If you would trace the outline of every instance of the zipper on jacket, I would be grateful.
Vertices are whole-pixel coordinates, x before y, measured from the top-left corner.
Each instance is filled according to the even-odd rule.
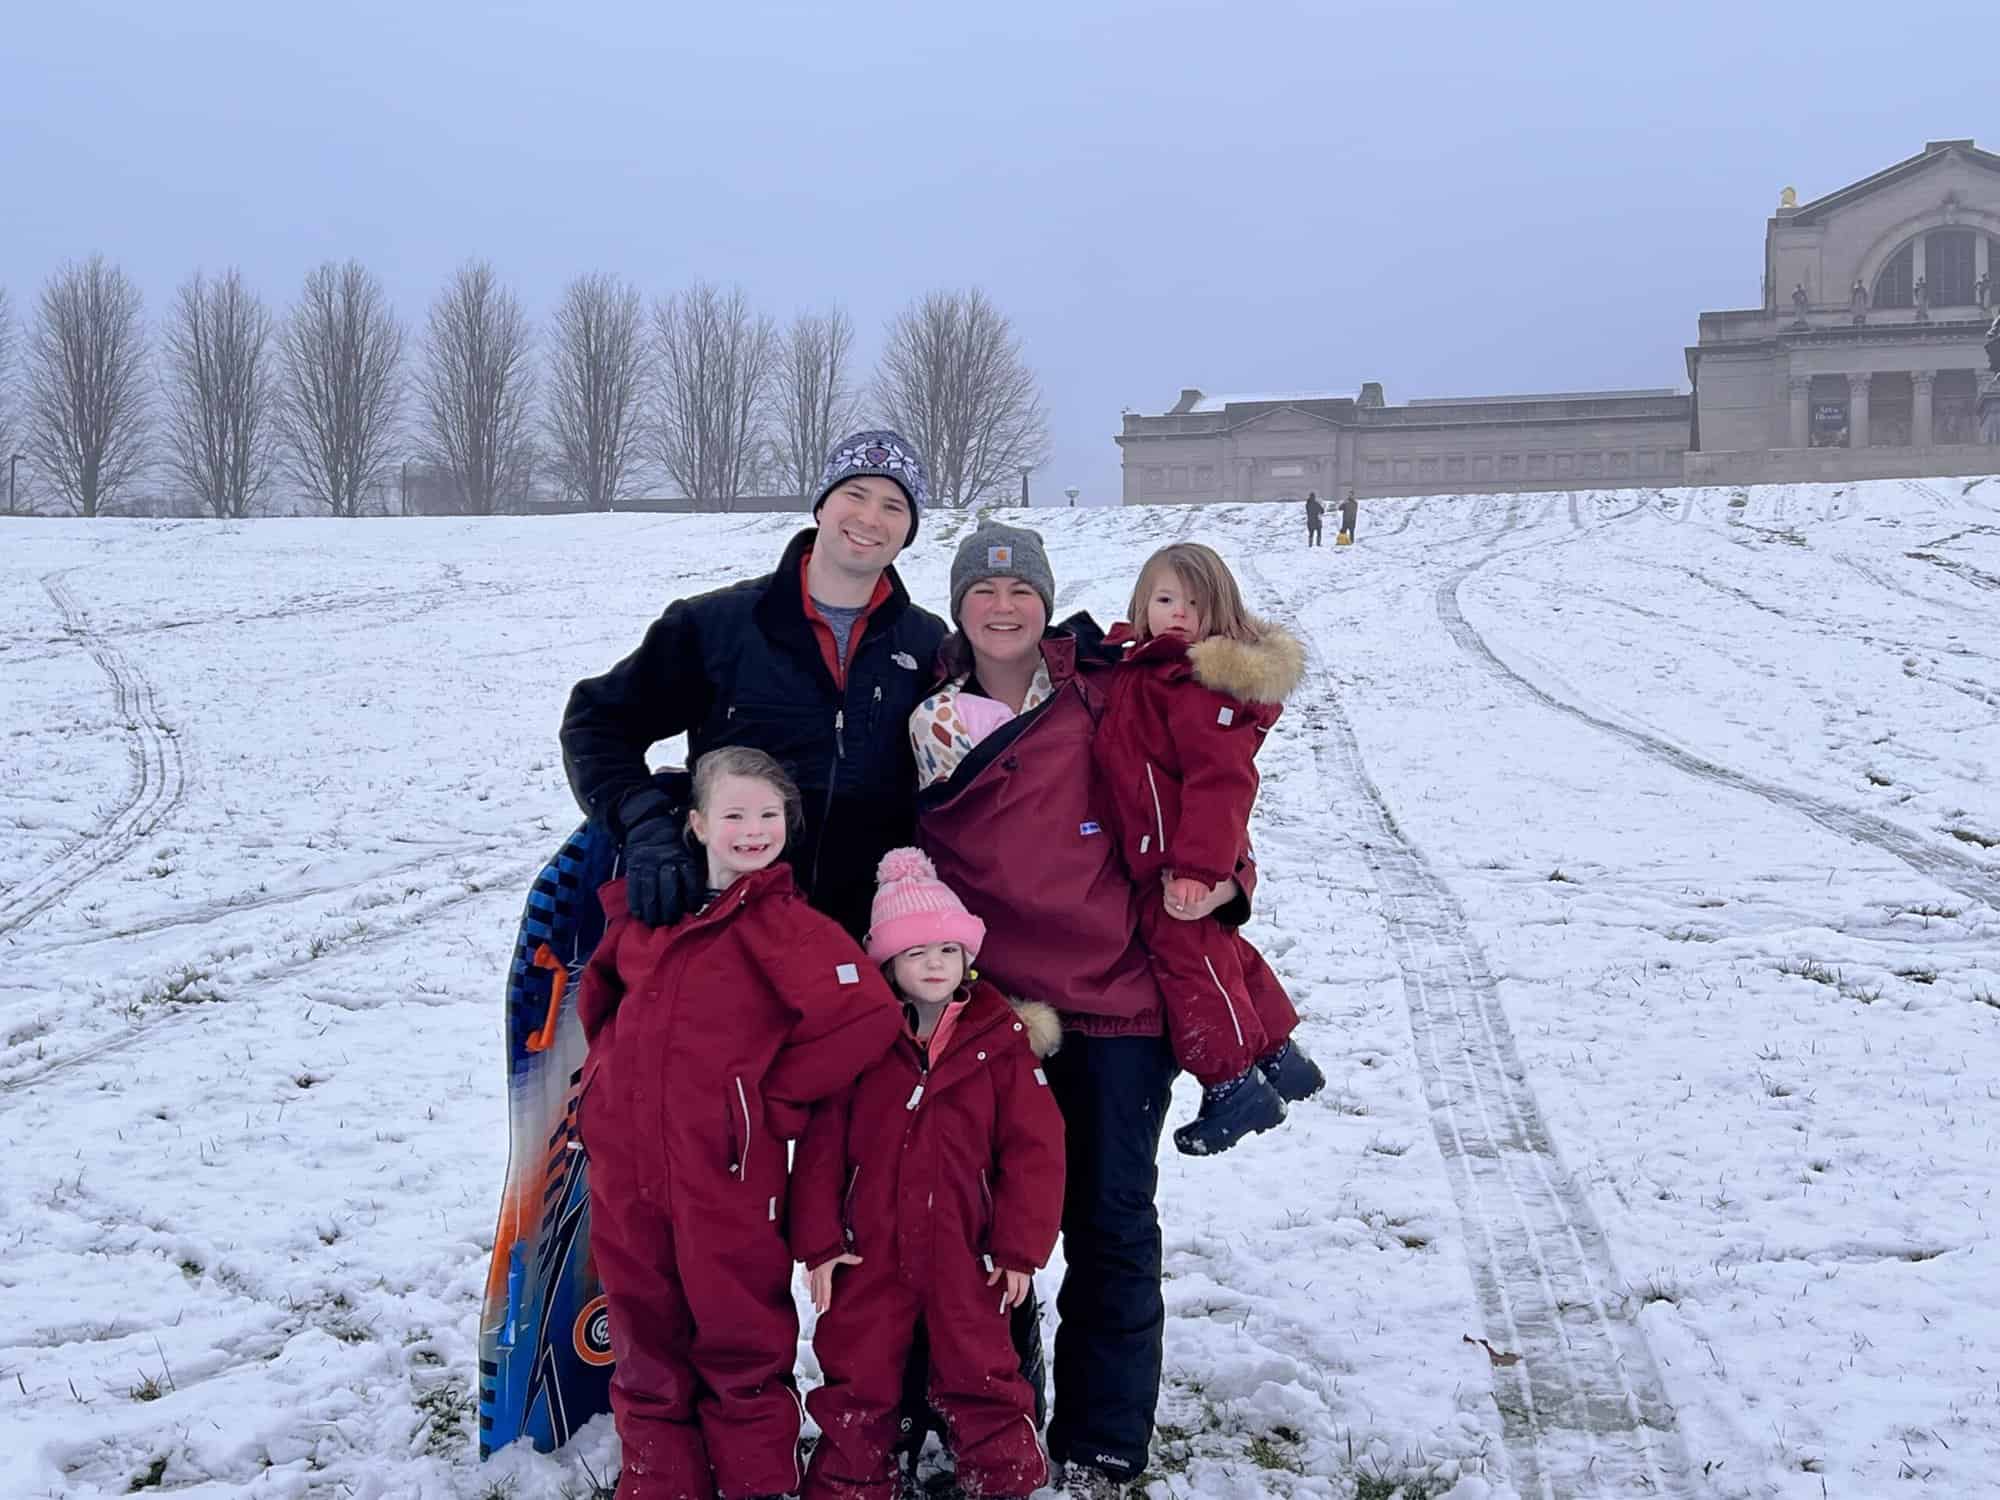
[[[1146,774],[1156,814],[1156,825],[1158,833],[1158,853],[1164,854],[1166,847],[1163,812],[1152,765],[1147,761]],[[1147,852],[1142,841],[1141,853]]]
[[[851,1168],[847,1187],[842,1199],[841,1213],[845,1238],[852,1244],[856,1236],[852,1213],[852,1202],[861,1166],[857,1164]]]
[[[984,1207],[988,1218],[992,1217],[994,1210],[994,1204],[987,1170],[983,1167],[979,1173],[979,1179]]]
[[[836,710],[834,725],[836,756],[829,773],[819,835],[814,844],[813,859],[807,893],[809,898],[817,892],[821,853],[825,842],[840,767],[845,758],[844,741],[844,687],[842,706]]]
[[[752,1136],[752,1125],[747,1103],[747,1097],[740,1075],[734,1079],[735,1088],[744,1123],[744,1133],[741,1154],[739,1180],[747,1183]]]

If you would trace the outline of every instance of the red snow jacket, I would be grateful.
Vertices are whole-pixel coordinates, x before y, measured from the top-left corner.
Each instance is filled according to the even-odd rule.
[[[602,1144],[608,1131],[633,1132],[684,1164],[714,1163],[714,1181],[756,1186],[760,1195],[782,1200],[786,1175],[784,1138],[803,1128],[803,1108],[834,1093],[880,1057],[903,1029],[901,1008],[875,965],[835,921],[808,906],[783,862],[738,880],[706,910],[671,927],[650,928],[629,916],[622,877],[600,888],[608,926],[584,973],[578,1011],[590,1042],[579,1109],[589,1114],[589,1136]]]
[[[1156,884],[1162,871],[1214,885],[1233,873],[1249,851],[1248,826],[1259,783],[1254,757],[1304,671],[1304,648],[1292,635],[1265,624],[1255,644],[1217,636],[1192,645],[1178,635],[1160,636],[1132,647],[1110,681],[1108,708],[1093,745],[1110,822],[1133,880],[1143,888]],[[1113,646],[1132,642],[1130,626],[1120,625],[1106,640]]]
[[[1007,992],[1054,1005],[1066,1028],[1095,1036],[1164,1035],[1164,1009],[1139,932],[1140,902],[1160,899],[1158,889],[1136,887],[1114,851],[1092,762],[1092,740],[1105,707],[1104,686],[1114,674],[1098,626],[1082,614],[1046,634],[1040,648],[1055,692],[1048,700],[987,736],[950,775],[918,796],[918,843],[932,859],[940,876],[987,925],[981,970]],[[1231,926],[1247,922],[1256,869],[1248,860],[1234,874],[1245,896],[1216,916]]]
[[[810,1269],[845,1251],[894,1262],[906,1283],[924,1286],[931,1266],[947,1257],[990,1258],[994,1267],[1030,1272],[1044,1265],[1055,1245],[1062,1214],[1065,1167],[1063,1121],[1039,1062],[1059,1042],[1060,1026],[1049,1007],[1032,1003],[1012,1006],[991,983],[977,979],[940,1057],[931,1061],[905,1027],[891,1050],[842,1092],[814,1110],[794,1161],[789,1232],[793,1255]]]

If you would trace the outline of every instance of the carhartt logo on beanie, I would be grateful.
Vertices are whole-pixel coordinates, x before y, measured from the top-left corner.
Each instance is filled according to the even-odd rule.
[[[976,955],[985,935],[985,923],[968,911],[955,893],[939,879],[931,860],[917,848],[901,848],[885,854],[878,870],[878,888],[871,910],[871,925],[864,947],[869,959],[880,964],[909,949],[939,942],[955,942],[963,945],[968,962]]]
[[[901,435],[887,429],[861,431],[844,438],[829,452],[812,508],[815,518],[829,492],[852,478],[872,476],[893,480],[904,490],[912,508],[906,546],[915,538],[921,511],[929,499],[925,466],[914,445]]]

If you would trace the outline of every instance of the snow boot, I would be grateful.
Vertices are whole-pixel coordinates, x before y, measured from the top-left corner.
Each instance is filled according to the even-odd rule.
[[[1287,1112],[1286,1102],[1255,1065],[1239,1077],[1205,1088],[1197,1119],[1173,1131],[1175,1146],[1183,1155],[1206,1156],[1226,1151],[1248,1134],[1266,1131],[1283,1122]]]
[[[1326,1080],[1321,1068],[1289,1038],[1272,1052],[1257,1060],[1257,1068],[1286,1103],[1295,1103],[1310,1097],[1324,1087]]]

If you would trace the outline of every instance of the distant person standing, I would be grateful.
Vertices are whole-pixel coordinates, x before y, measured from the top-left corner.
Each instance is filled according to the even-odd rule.
[[[1351,543],[1354,538],[1358,508],[1355,492],[1351,488],[1341,505],[1341,537],[1347,543]]]
[[[1309,491],[1305,501],[1305,509],[1309,546],[1322,545],[1322,521],[1324,506],[1318,499],[1315,492]]]

